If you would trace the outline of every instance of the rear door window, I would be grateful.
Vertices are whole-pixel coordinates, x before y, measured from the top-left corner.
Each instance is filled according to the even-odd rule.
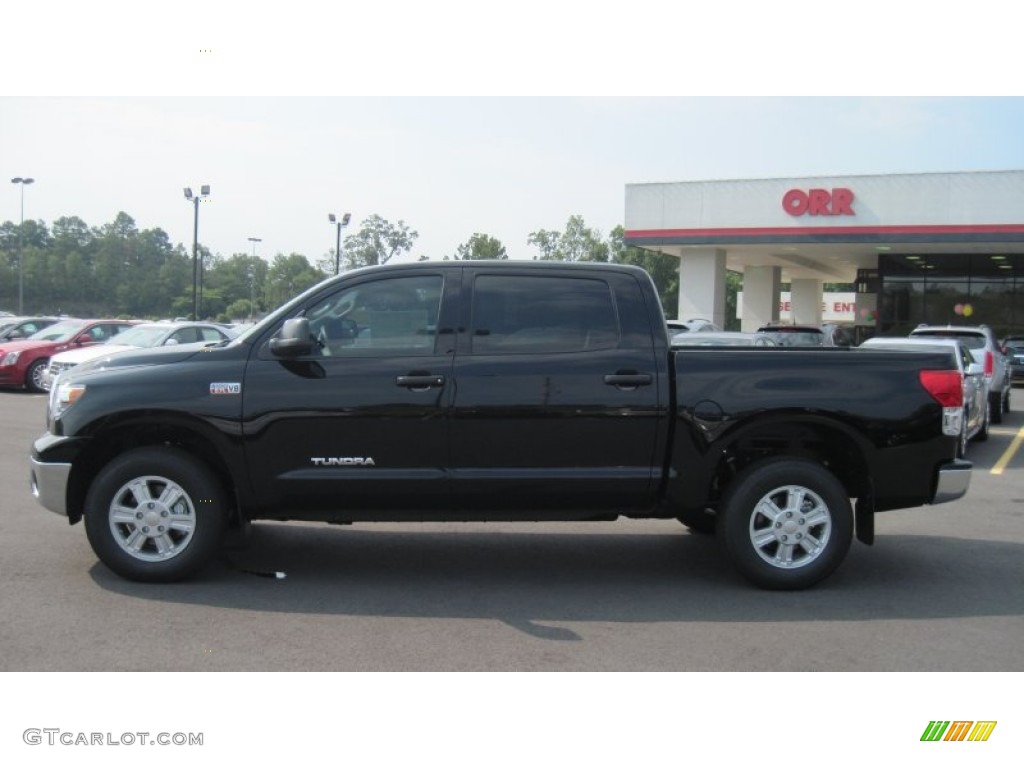
[[[615,348],[619,342],[619,323],[610,286],[600,279],[551,276],[532,276],[480,275],[475,279],[471,323],[471,349],[474,354],[574,353]]]

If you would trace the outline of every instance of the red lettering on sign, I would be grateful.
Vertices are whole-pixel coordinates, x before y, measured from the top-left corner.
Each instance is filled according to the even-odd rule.
[[[853,192],[847,188],[833,188],[831,191],[815,187],[807,192],[797,189],[792,189],[786,192],[782,202],[783,208],[789,215],[798,216],[806,214],[814,216],[823,215],[854,215],[852,204],[854,197]]]
[[[830,215],[831,213],[829,206],[831,198],[827,190],[821,189],[811,189],[809,193],[809,215]]]
[[[786,212],[794,216],[800,216],[807,212],[808,204],[808,196],[801,190],[795,189],[791,189],[784,195],[783,202],[783,207]]]
[[[845,188],[836,188],[832,190],[833,215],[854,215],[852,208],[852,202],[854,197],[852,190]]]

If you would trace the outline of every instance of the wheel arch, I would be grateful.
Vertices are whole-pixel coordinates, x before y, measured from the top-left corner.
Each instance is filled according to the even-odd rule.
[[[76,524],[82,517],[87,493],[92,482],[101,468],[125,452],[138,448],[163,445],[172,446],[198,459],[208,467],[232,501],[232,522],[237,522],[241,508],[240,485],[242,478],[237,477],[223,457],[219,444],[224,440],[203,421],[178,414],[152,413],[126,414],[91,431],[89,449],[73,465],[69,481],[67,501],[69,521]]]
[[[714,508],[720,503],[726,490],[737,476],[753,464],[777,458],[802,458],[822,465],[834,475],[851,499],[857,499],[857,537],[870,543],[873,506],[873,486],[869,457],[872,447],[868,441],[848,425],[838,420],[805,413],[781,413],[749,420],[724,434],[716,442],[715,461],[709,472],[707,496]]]

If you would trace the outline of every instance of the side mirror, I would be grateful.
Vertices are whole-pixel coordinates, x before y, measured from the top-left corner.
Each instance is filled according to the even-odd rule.
[[[179,339],[172,338],[170,339],[169,339],[165,342],[165,346],[170,346],[179,345],[180,343]]]
[[[307,318],[300,317],[286,320],[283,325],[280,334],[276,337],[271,339],[269,344],[271,353],[278,357],[291,359],[312,354],[315,346],[315,342],[310,333],[310,325]]]
[[[980,376],[984,375],[984,365],[981,363],[971,363],[966,370],[966,374],[969,376]]]

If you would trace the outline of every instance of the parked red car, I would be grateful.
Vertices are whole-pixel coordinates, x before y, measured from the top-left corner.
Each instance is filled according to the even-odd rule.
[[[114,335],[134,325],[139,321],[66,319],[52,325],[25,339],[0,343],[0,387],[23,388],[33,392],[43,392],[42,379],[50,357],[54,354],[70,349],[104,342]]]

